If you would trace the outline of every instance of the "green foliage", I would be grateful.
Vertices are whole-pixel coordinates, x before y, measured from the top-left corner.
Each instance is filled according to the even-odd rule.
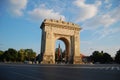
[[[4,52],[0,50],[0,57]]]
[[[113,61],[112,57],[107,53],[104,53],[103,56],[103,61],[104,59],[103,63],[109,63]]]
[[[63,52],[61,48],[60,49],[60,54],[58,58],[58,49],[60,48],[56,48],[55,53],[55,62],[58,64],[62,62],[63,63],[67,63],[68,62],[68,58],[67,54],[65,50]]]
[[[2,61],[2,56],[4,52],[0,50],[0,61]]]
[[[33,61],[34,61],[34,60],[36,57],[36,53],[31,49],[21,49],[18,51],[14,50],[16,49],[10,48],[9,49],[3,52],[4,51],[0,51],[0,61],[5,61],[3,62],[7,61],[16,62],[17,61],[22,62],[26,60]]]
[[[25,59],[25,50],[24,49],[20,49],[18,52],[18,61],[23,62]]]
[[[32,49],[25,49],[25,59],[29,61],[33,61],[36,56],[36,55],[35,51],[34,53]]]
[[[103,51],[99,52],[100,51],[94,51],[92,55],[90,56],[92,60],[95,64],[96,62],[105,63],[111,63],[113,60],[111,56],[107,53],[103,53]]]
[[[9,61],[13,61],[13,62],[17,60],[17,55],[18,57],[17,52],[15,49],[9,48],[8,50],[4,52],[3,56],[4,60]]]
[[[120,50],[118,50],[115,56],[115,62],[120,64]]]
[[[39,64],[42,60],[42,55],[40,54],[39,53],[36,57],[36,61],[39,61]]]
[[[55,53],[55,61],[59,60],[58,59],[58,50],[59,48],[56,48]],[[60,58],[62,55],[62,49],[60,48]]]

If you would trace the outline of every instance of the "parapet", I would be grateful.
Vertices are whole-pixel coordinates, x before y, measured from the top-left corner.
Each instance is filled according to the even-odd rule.
[[[80,26],[71,22],[66,22],[61,20],[49,19],[45,19],[42,24],[41,27],[42,29],[43,25],[52,25],[53,26],[54,25],[59,26],[63,26],[76,28],[80,28],[81,30]]]
[[[70,22],[66,22],[61,20],[50,19],[46,19],[45,18],[44,23],[53,23],[65,25],[75,26],[79,26],[78,25]]]

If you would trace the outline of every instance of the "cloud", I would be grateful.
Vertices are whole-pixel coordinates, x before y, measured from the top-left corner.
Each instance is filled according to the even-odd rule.
[[[102,2],[97,0],[94,5],[97,7],[98,7],[103,4],[102,3]]]
[[[116,51],[118,51],[120,47],[120,46],[94,46],[92,52],[91,51],[92,50],[87,51],[90,53],[91,52],[91,53],[94,51],[101,51],[109,53],[112,57],[114,57],[116,53]]]
[[[65,20],[65,16],[62,15],[58,12],[56,12],[52,9],[40,8],[37,8],[33,9],[33,10],[28,12],[29,16],[30,14],[31,19],[38,20],[43,19],[47,19],[45,18],[50,19],[50,18],[53,19],[58,19],[62,18],[60,19]]]
[[[89,41],[81,41],[81,44],[86,45],[91,45],[93,43]]]
[[[88,20],[82,25],[84,28],[85,29],[92,30],[97,29],[101,27],[106,28],[104,27],[109,27],[113,24],[119,21],[120,21],[120,14],[119,16],[120,12],[120,10],[119,12],[120,7],[118,7],[113,10],[104,14],[97,15],[90,20]]]
[[[105,4],[109,3],[110,0],[105,0],[104,3],[107,3]]]
[[[120,6],[116,7],[115,9],[108,13],[108,15],[109,15],[116,20],[116,22],[120,21]]]
[[[100,35],[98,39],[101,39],[107,36],[111,36],[115,33],[120,32],[120,27],[116,27],[118,28],[103,28],[103,29],[98,31],[98,32],[95,33],[98,35]]]
[[[83,44],[81,48],[81,53],[84,53],[84,55],[88,55],[86,56],[91,55],[93,55],[91,54],[95,51],[101,51],[109,53],[113,58],[115,55],[117,50],[118,51],[120,48],[120,46],[118,45],[110,45],[112,46],[108,45],[99,45],[98,47],[98,44],[94,44],[96,43],[92,44],[92,46],[90,45],[86,45],[88,46],[83,47]]]
[[[86,5],[85,0],[77,0],[75,1],[74,2],[74,6],[75,4],[78,8],[79,6],[80,11],[79,12],[78,17],[76,21],[77,22],[84,21],[93,17],[97,14],[98,10],[98,6],[102,5],[101,4],[101,2],[100,1],[96,1],[95,4],[87,4]]]
[[[119,26],[115,25],[117,26],[114,26],[114,29],[112,25],[117,23],[120,22],[120,14],[119,16],[120,12],[120,6],[113,8],[112,10],[105,13],[99,14],[95,16],[89,20],[86,21],[81,25],[85,31],[86,30],[98,31],[93,33],[94,38],[97,37],[97,39],[101,39],[111,36],[112,38],[113,34],[114,34],[120,31],[120,30]]]
[[[10,5],[9,10],[13,15],[18,16],[22,16],[23,14],[23,10],[25,10],[27,4],[27,0],[11,0],[9,1]]]
[[[105,8],[110,9],[110,7],[113,5],[111,4],[107,4],[105,7]]]
[[[105,7],[106,9],[110,9],[112,6],[112,4],[110,0],[106,0],[104,1]]]

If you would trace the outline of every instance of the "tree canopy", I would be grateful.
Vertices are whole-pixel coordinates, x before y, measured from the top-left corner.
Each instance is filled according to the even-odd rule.
[[[7,49],[9,50],[4,51],[0,51],[0,61],[5,61],[3,62],[7,61],[16,62],[17,61],[22,62],[26,60],[31,61],[33,61],[36,57],[36,52],[35,52],[31,49],[22,49],[18,50],[18,51],[12,48]]]
[[[100,51],[94,51],[91,56],[90,56],[94,64],[95,63],[97,62],[102,63],[111,63],[113,60],[111,56],[107,53],[103,53],[103,51],[99,52]]]
[[[116,53],[115,58],[115,62],[120,64],[120,48]]]

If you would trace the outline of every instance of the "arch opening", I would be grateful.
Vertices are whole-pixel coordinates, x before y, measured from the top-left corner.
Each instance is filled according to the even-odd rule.
[[[70,51],[69,46],[69,42],[66,38],[62,37],[61,37],[57,39],[56,38],[55,45],[56,45],[55,50],[55,63],[58,64],[65,64],[69,63],[69,49]]]

